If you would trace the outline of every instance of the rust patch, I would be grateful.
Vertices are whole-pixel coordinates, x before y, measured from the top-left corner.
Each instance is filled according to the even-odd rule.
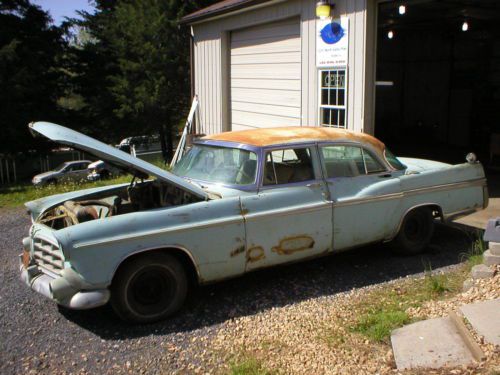
[[[244,252],[245,250],[245,246],[241,246],[237,248],[232,251],[231,251],[230,255],[231,257],[235,257],[235,256]]]
[[[23,249],[22,258],[22,263],[24,267],[24,268],[28,268],[30,264],[31,260],[30,257],[30,253],[28,251],[24,250]]]
[[[301,251],[313,248],[315,243],[314,239],[308,236],[300,236],[288,237],[281,240],[278,246],[272,248],[272,251],[280,255],[289,255],[299,251]]]
[[[247,261],[250,262],[255,262],[265,258],[265,253],[264,249],[260,246],[255,246],[247,250]]]
[[[257,146],[269,146],[278,144],[282,144],[316,140],[320,141],[341,140],[353,140],[363,143],[367,143],[374,147],[382,155],[385,147],[381,141],[367,134],[354,132],[347,130],[308,126],[301,127],[284,127],[255,129],[238,131],[226,132],[208,136],[202,138],[202,140],[214,140],[231,142],[247,144]]]
[[[242,208],[241,210],[241,214],[244,216],[248,214],[249,212],[249,210],[245,208]]]

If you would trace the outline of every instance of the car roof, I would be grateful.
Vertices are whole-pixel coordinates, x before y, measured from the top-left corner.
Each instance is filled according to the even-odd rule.
[[[290,127],[264,128],[236,131],[227,132],[206,136],[200,140],[215,141],[222,141],[261,147],[267,147],[277,145],[302,143],[315,141],[319,142],[340,141],[354,141],[365,144],[369,144],[379,152],[383,152],[385,146],[382,142],[370,135],[363,133],[354,132],[343,129],[330,128],[324,127],[314,127],[305,126],[301,127]]]

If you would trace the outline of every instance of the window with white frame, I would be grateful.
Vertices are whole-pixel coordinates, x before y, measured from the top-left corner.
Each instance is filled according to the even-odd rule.
[[[347,112],[346,101],[347,96],[346,89],[346,68],[342,69],[336,69],[320,70],[320,125],[323,126],[339,128],[346,128],[346,116]]]

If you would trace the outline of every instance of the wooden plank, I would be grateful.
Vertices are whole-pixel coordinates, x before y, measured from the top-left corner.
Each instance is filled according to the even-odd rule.
[[[231,88],[245,88],[277,90],[300,91],[301,89],[301,83],[300,79],[262,79],[240,78],[236,78],[231,80]]]

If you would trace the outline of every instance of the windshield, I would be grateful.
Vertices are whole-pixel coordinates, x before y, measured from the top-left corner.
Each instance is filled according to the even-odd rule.
[[[394,169],[399,170],[403,170],[407,168],[404,164],[399,161],[396,156],[386,148],[384,152],[384,155],[387,161]]]
[[[194,145],[173,168],[172,172],[179,176],[203,181],[233,185],[244,185],[253,184],[255,181],[257,165],[257,158],[255,153],[245,150],[233,148],[199,145]]]
[[[54,171],[62,171],[68,164],[69,163],[65,162],[61,164],[55,168],[54,167]]]

